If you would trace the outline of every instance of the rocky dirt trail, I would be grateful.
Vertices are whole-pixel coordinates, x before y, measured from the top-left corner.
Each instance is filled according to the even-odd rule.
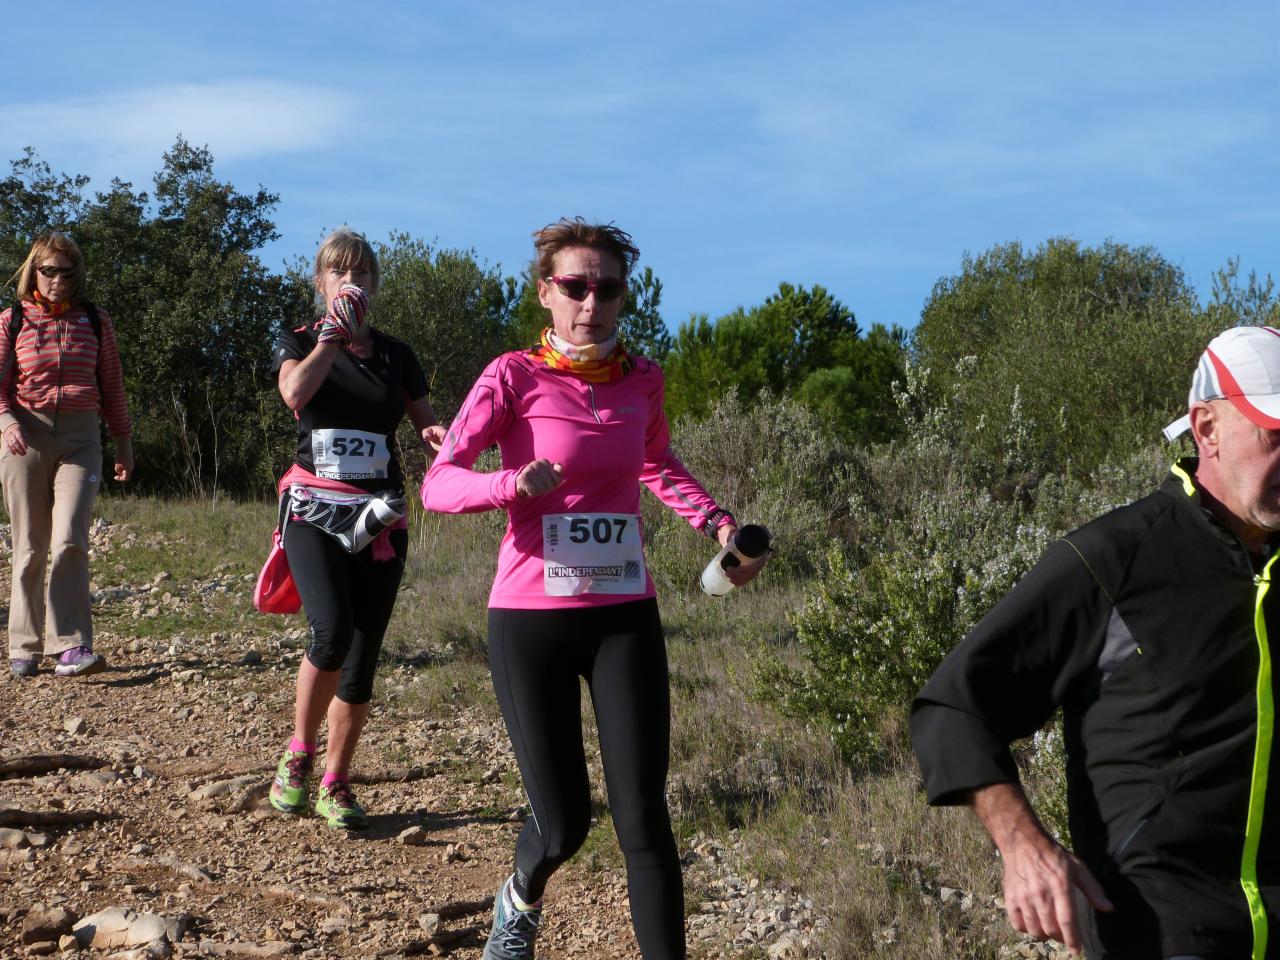
[[[423,716],[410,694],[419,677],[410,665],[389,668],[359,755],[358,794],[372,816],[369,830],[348,834],[274,812],[264,800],[274,762],[289,733],[293,683],[304,639],[296,618],[281,618],[276,634],[248,630],[139,637],[127,625],[252,588],[252,575],[222,569],[197,582],[177,583],[163,574],[150,583],[95,586],[95,616],[102,613],[96,644],[111,666],[98,676],[75,679],[54,678],[47,658],[35,680],[0,679],[0,957],[72,955],[127,957],[367,957],[440,956],[478,960],[487,930],[493,891],[508,872],[513,841],[525,815],[515,764],[501,724],[466,707],[440,717]],[[695,837],[684,849],[692,898],[689,927],[694,957],[815,957],[813,903],[736,876],[724,843]],[[539,958],[635,958],[621,869],[570,864],[552,883]],[[108,551],[131,533],[97,522],[95,550]],[[0,598],[8,597],[9,558],[3,556]]]

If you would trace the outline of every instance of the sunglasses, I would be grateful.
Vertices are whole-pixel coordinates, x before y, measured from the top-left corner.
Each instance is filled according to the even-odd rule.
[[[627,291],[627,282],[619,278],[607,278],[595,281],[576,276],[551,276],[544,279],[553,284],[568,298],[575,301],[584,301],[589,293],[594,293],[598,302],[609,302],[617,299]]]
[[[75,268],[70,266],[65,267],[53,265],[42,265],[37,267],[38,272],[46,278],[66,277],[70,277],[75,273]]]

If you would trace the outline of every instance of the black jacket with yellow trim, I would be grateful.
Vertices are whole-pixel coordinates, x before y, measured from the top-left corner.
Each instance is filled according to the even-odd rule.
[[[1280,958],[1280,804],[1279,744],[1271,747],[1275,699],[1270,673],[1272,637],[1280,632],[1280,566],[1249,555],[1240,541],[1205,509],[1194,486],[1195,459],[1182,460],[1156,493],[1097,519],[1054,544],[1040,561],[946,658],[912,704],[911,733],[931,804],[963,803],[978,786],[1019,779],[1008,744],[1038,730],[1062,706],[1072,844],[1116,905],[1116,912],[1092,916],[1090,957],[1201,955]]]

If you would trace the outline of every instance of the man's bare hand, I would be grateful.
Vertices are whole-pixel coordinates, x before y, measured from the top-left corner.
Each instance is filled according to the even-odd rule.
[[[1007,783],[989,785],[974,792],[972,802],[974,809],[999,849],[1004,863],[1004,897],[1009,920],[1014,928],[1040,939],[1051,938],[1060,941],[1076,954],[1083,951],[1079,920],[1073,899],[1073,889],[1078,888],[1093,907],[1105,911],[1113,909],[1101,886],[1083,863],[1048,836],[1019,786]]]

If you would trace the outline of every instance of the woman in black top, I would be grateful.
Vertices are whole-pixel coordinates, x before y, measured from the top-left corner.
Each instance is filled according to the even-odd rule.
[[[351,758],[370,709],[374,669],[404,567],[407,545],[402,474],[394,453],[394,433],[402,417],[409,416],[425,449],[438,446],[444,434],[428,401],[426,379],[410,346],[364,323],[364,312],[379,283],[376,256],[365,238],[345,228],[330,234],[317,253],[314,285],[329,313],[314,327],[285,332],[274,347],[273,364],[282,398],[298,419],[298,446],[294,464],[281,483],[284,549],[310,626],[311,639],[298,673],[293,737],[281,760],[269,796],[274,808],[301,815],[309,810],[309,784],[321,719],[329,719],[325,771],[314,809],[335,828],[362,828],[367,820],[348,783]],[[390,525],[370,541],[366,533],[371,516],[378,526]]]

